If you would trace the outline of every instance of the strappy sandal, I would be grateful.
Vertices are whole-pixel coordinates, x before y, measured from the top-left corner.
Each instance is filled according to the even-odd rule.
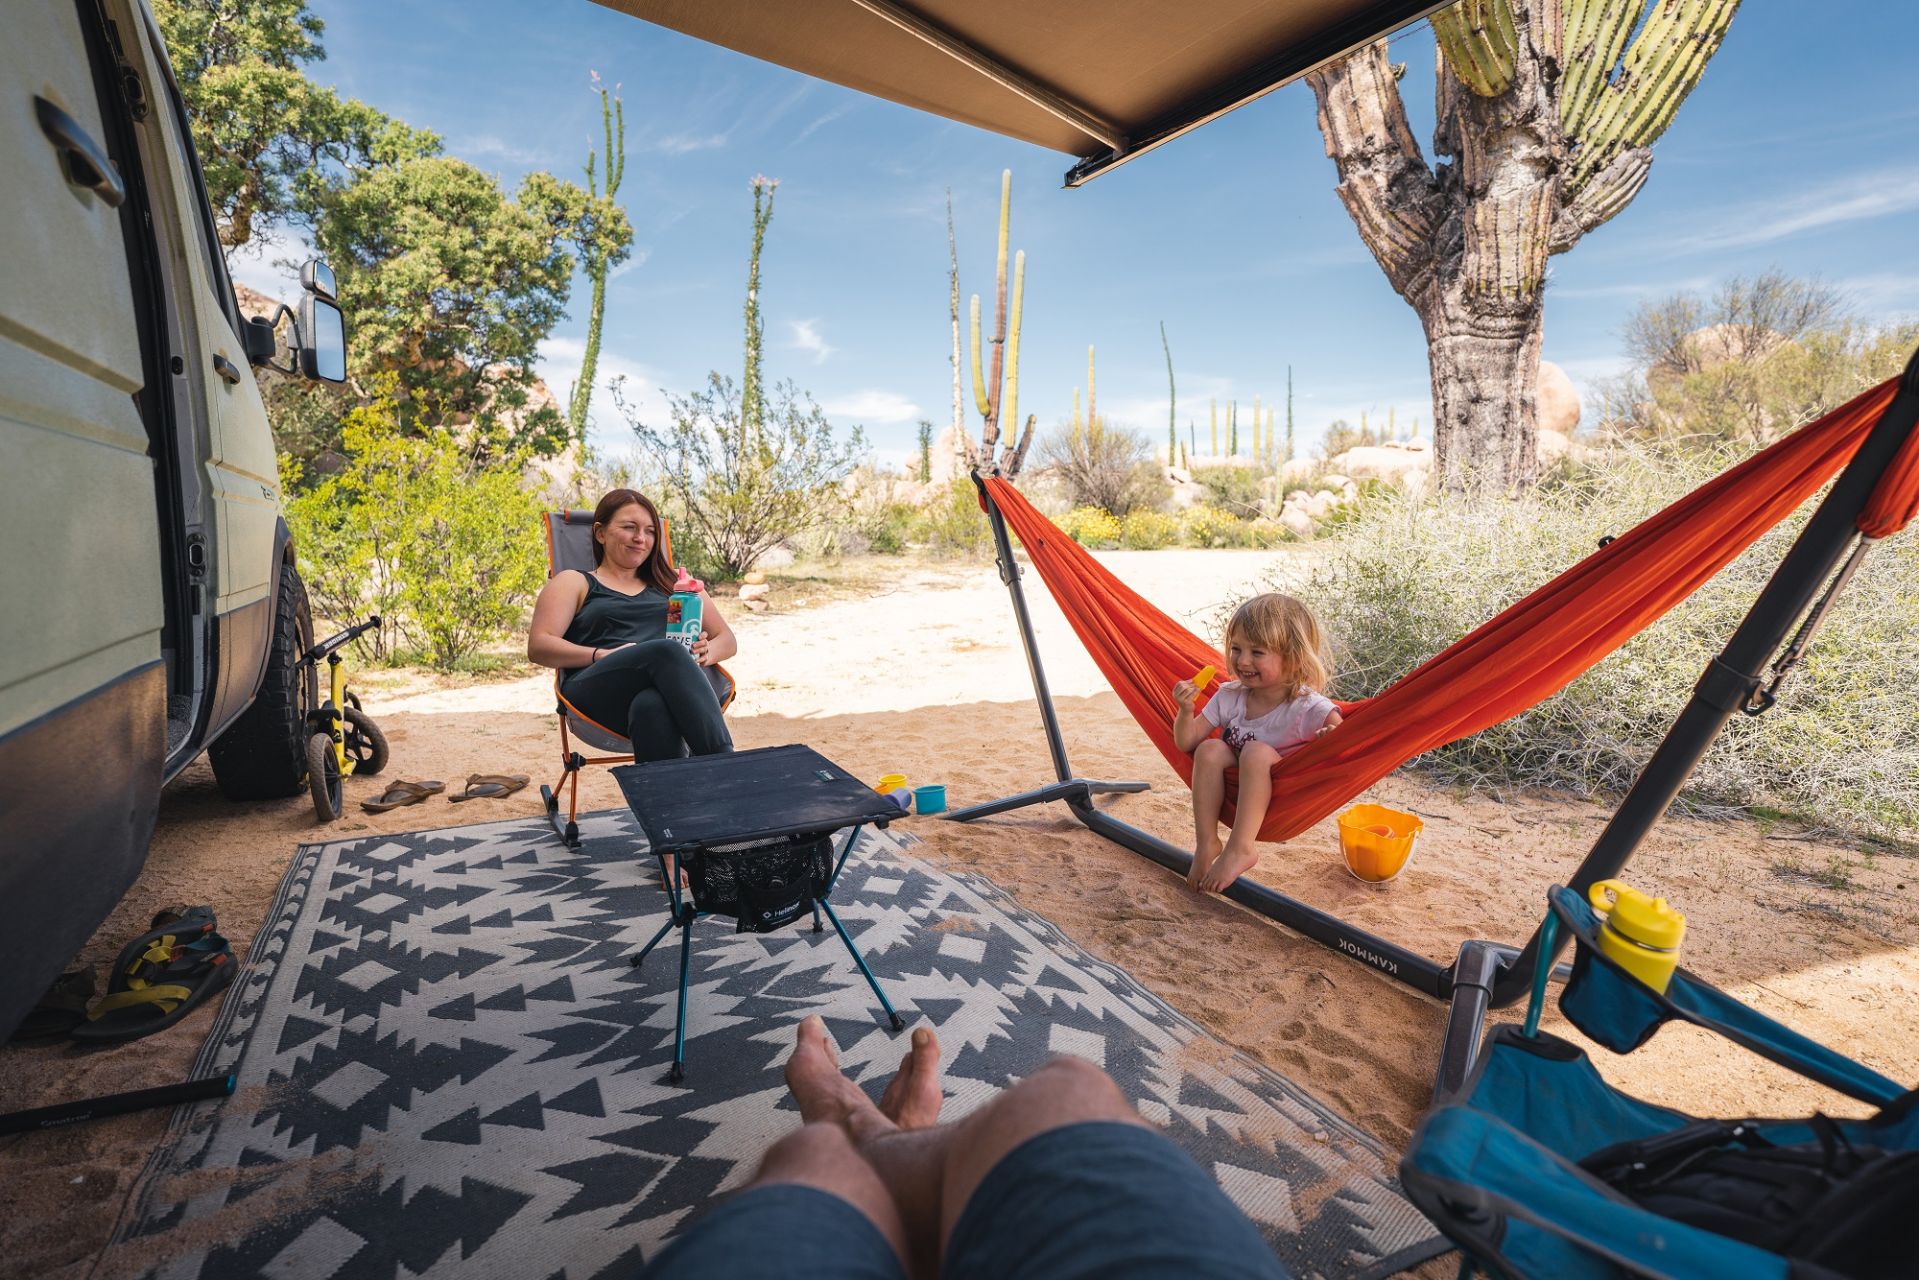
[[[397,780],[388,784],[384,792],[376,799],[361,801],[361,807],[368,813],[382,813],[396,808],[418,803],[431,796],[445,792],[445,782],[437,780],[415,781]]]
[[[74,1040],[91,1044],[136,1039],[171,1026],[231,984],[238,967],[227,939],[214,931],[216,923],[210,906],[168,907],[154,917],[155,927],[131,941],[116,960],[105,995],[70,1033]]]
[[[63,1038],[86,1018],[87,1007],[96,990],[95,975],[90,967],[63,974],[55,981],[38,1003],[29,1011],[7,1043],[16,1045],[44,1043]]]
[[[530,779],[525,775],[502,775],[474,774],[469,776],[462,794],[449,796],[449,802],[458,803],[472,799],[504,797],[525,787]]]

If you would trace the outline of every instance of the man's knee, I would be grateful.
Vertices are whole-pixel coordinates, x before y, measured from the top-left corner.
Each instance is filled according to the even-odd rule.
[[[836,1125],[816,1123],[805,1125],[774,1142],[763,1155],[756,1182],[795,1182],[818,1186],[822,1180],[821,1175],[846,1166],[848,1162],[863,1163],[843,1129]]]
[[[1135,1120],[1139,1118],[1133,1105],[1105,1071],[1085,1059],[1069,1055],[1061,1055],[1051,1059],[1015,1088],[1045,1099],[1048,1109],[1056,1109],[1062,1123],[1098,1120]]]

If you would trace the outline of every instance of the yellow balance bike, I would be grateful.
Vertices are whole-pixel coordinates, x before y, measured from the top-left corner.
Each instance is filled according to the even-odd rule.
[[[380,617],[376,615],[315,645],[300,659],[303,667],[325,660],[329,670],[329,695],[321,705],[307,714],[305,754],[309,788],[318,820],[325,823],[338,818],[343,810],[343,778],[353,774],[375,775],[389,760],[389,745],[382,731],[362,710],[358,697],[347,689],[343,660],[340,651],[347,643],[380,624]]]

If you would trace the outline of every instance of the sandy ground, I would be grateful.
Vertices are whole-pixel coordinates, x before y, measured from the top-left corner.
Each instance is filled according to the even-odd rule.
[[[1166,871],[1085,831],[1056,805],[967,826],[907,818],[936,862],[986,874],[1101,957],[1118,964],[1224,1041],[1303,1084],[1394,1148],[1402,1147],[1429,1099],[1445,1011],[1441,1005],[1219,899],[1196,897]],[[1045,744],[1004,589],[990,564],[904,565],[873,569],[869,591],[782,583],[767,614],[731,610],[742,639],[732,730],[742,748],[803,741],[869,779],[892,770],[945,786],[957,806],[1050,781]],[[1692,921],[1685,962],[1738,996],[1900,1080],[1919,1076],[1919,922],[1912,859],[1820,843],[1784,827],[1668,820],[1630,868],[1635,883],[1673,898]],[[309,841],[539,814],[536,786],[559,772],[549,677],[539,674],[472,680],[380,671],[363,682],[367,706],[394,744],[387,778],[462,780],[470,772],[526,772],[535,785],[509,799],[452,807],[442,798],[372,817],[356,807],[383,779],[349,779],[347,816],[319,828],[305,799],[240,806],[221,799],[203,762],[168,788],[145,874],[79,958],[100,969],[163,903],[209,901],[238,948],[252,940],[295,847]],[[1444,963],[1466,938],[1524,939],[1542,912],[1544,887],[1567,874],[1603,825],[1608,807],[1587,797],[1528,797],[1505,803],[1435,787],[1402,770],[1366,797],[1423,814],[1428,827],[1416,860],[1396,882],[1367,887],[1344,871],[1330,820],[1290,843],[1268,847],[1252,876]],[[153,1112],[0,1140],[0,1275],[80,1276],[99,1252],[166,1116]],[[1113,813],[1173,842],[1191,838],[1187,793],[1125,714],[1041,587],[1029,598],[1072,763],[1082,776],[1150,781],[1151,792],[1107,800]],[[1753,1058],[1677,1027],[1626,1061],[1599,1054],[1605,1073],[1654,1101],[1732,1115],[1858,1108]],[[155,1037],[113,1049],[0,1049],[0,1112],[183,1079],[210,1021],[204,1013]],[[1170,551],[1102,556],[1127,580],[1203,633],[1259,578],[1286,566],[1271,553]],[[581,787],[581,811],[620,804],[609,774],[591,769]]]

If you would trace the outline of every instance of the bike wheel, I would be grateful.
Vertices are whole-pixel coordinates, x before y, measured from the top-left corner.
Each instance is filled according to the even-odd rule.
[[[353,762],[353,774],[376,775],[385,767],[390,757],[389,744],[384,734],[372,719],[356,708],[349,706],[344,712],[344,745],[346,753]]]
[[[306,749],[307,781],[317,818],[322,822],[329,822],[339,817],[343,810],[343,796],[342,779],[332,739],[327,733],[315,733],[308,738]]]

